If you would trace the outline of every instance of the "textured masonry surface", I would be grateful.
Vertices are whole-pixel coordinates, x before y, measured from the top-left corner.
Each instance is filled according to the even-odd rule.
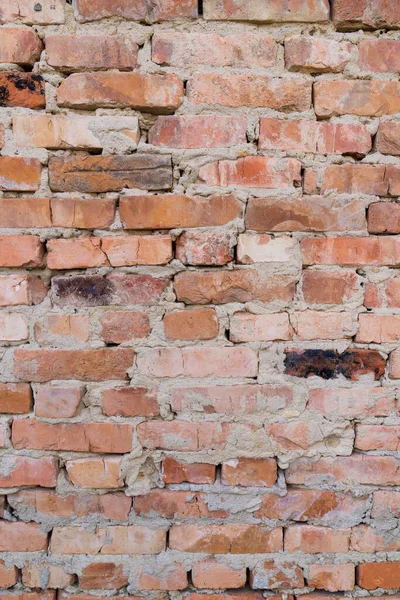
[[[102,597],[161,600],[338,600],[347,597],[400,599],[400,81],[400,0],[51,0],[0,0],[0,600],[87,600]]]

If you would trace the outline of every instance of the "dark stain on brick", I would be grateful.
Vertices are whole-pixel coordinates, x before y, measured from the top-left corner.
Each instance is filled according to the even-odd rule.
[[[376,381],[384,374],[386,363],[377,350],[357,349],[351,349],[341,353],[334,350],[322,350],[308,349],[306,350],[286,350],[285,365],[285,373],[289,375],[306,378],[312,376],[316,376],[326,379],[331,379],[342,375],[348,379],[357,380],[359,376],[368,373],[373,373]]]
[[[40,75],[30,74],[11,73],[7,75],[8,81],[14,85],[16,89],[22,91],[27,90],[33,93],[38,93],[44,96],[44,80]]]
[[[52,296],[54,304],[61,306],[66,304],[70,305],[75,302],[79,306],[102,306],[111,304],[113,296],[114,287],[112,283],[104,277],[99,275],[80,275],[71,277],[65,276],[53,277],[52,282]]]
[[[7,86],[2,85],[1,87],[0,85],[0,106],[6,106],[9,100],[9,91],[7,87]]]

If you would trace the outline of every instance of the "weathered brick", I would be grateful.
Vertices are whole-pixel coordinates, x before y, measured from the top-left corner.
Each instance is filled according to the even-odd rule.
[[[363,28],[370,29],[385,27],[389,28],[394,27],[398,28],[400,25],[400,8],[396,1],[390,0],[358,0],[350,5],[346,0],[335,0],[333,15],[335,24],[338,27],[347,30]]]
[[[230,333],[229,337],[231,341],[236,342],[270,341],[277,340],[287,340],[291,339],[293,331],[289,321],[289,317],[287,313],[280,313],[260,315],[256,315],[244,312],[243,313],[237,312],[230,319]]]
[[[206,377],[215,376],[224,378],[235,377],[256,377],[258,370],[258,357],[256,352],[249,348],[243,347],[225,347],[187,348],[158,348],[146,350],[137,359],[137,364],[139,371],[142,375],[157,377]]]
[[[305,152],[320,154],[338,154],[363,156],[371,150],[371,136],[366,127],[361,125],[298,120],[287,120],[262,117],[260,121],[260,130],[258,144],[260,149]]]
[[[46,350],[16,349],[14,356],[15,375],[21,379],[38,382],[45,382],[54,379],[79,379],[85,381],[100,381],[108,379],[126,379],[126,372],[133,364],[134,351],[129,349],[105,349],[79,350]]]
[[[0,267],[38,267],[42,266],[44,251],[43,245],[40,241],[39,237],[32,235],[2,235],[0,238]]]
[[[140,387],[122,387],[120,388],[112,388],[103,390],[102,397],[102,409],[104,414],[108,416],[121,416],[125,417],[148,416],[156,416],[160,413],[156,395],[146,388]]]
[[[400,238],[384,237],[371,237],[365,237],[305,238],[301,241],[300,246],[304,264],[309,265],[315,264],[330,265],[359,266],[363,265],[390,266],[396,266],[399,264],[398,247],[400,242]]]
[[[231,302],[248,302],[256,299],[265,302],[281,301],[286,304],[292,300],[295,290],[295,282],[293,278],[288,276],[274,276],[264,277],[252,269],[241,270],[205,272],[186,272],[176,275],[174,281],[174,287],[178,300],[190,304],[223,304]]]
[[[236,255],[237,262],[243,264],[252,264],[260,262],[274,263],[276,262],[280,263],[295,262],[297,252],[298,242],[289,236],[282,236],[274,238],[267,234],[249,234],[245,233],[238,236],[238,241]]]
[[[359,327],[356,338],[356,341],[364,343],[374,343],[397,342],[400,338],[400,315],[387,315],[359,314]]]
[[[171,312],[166,314],[163,321],[165,335],[168,340],[207,340],[215,338],[218,334],[218,319],[214,309],[208,308],[202,309],[193,309]]]
[[[146,305],[156,303],[169,284],[169,278],[159,278],[144,274],[133,274],[111,273],[105,276],[95,275],[77,275],[69,277],[63,276],[53,277],[51,282],[53,303],[58,306],[70,306],[74,308],[78,306],[94,306],[127,305],[135,304]]]
[[[17,583],[18,579],[18,569],[14,566],[8,567],[4,561],[0,561],[0,584],[2,588],[8,588],[13,586]]]
[[[116,590],[125,587],[128,583],[128,576],[123,565],[110,562],[94,562],[83,568],[79,577],[79,586],[83,589]]]
[[[351,542],[351,549],[357,552],[368,553],[399,551],[400,547],[400,541],[397,536],[387,532],[378,530],[374,527],[362,524],[352,529]]]
[[[39,525],[35,523],[14,522],[0,521],[0,552],[32,552],[44,550],[47,550],[48,536],[41,530]]]
[[[135,154],[132,155],[94,156],[78,157],[74,156],[68,157],[54,157],[49,159],[49,173],[50,187],[54,191],[104,192],[111,191],[118,191],[124,188],[134,188],[154,190],[162,190],[169,189],[172,185],[172,178],[171,157],[160,155]]]
[[[90,71],[108,69],[131,70],[137,66],[138,46],[129,36],[121,35],[104,36],[96,35],[47,35],[46,40],[46,47],[47,61],[50,66],[67,71],[82,70],[89,69]]]
[[[130,424],[97,422],[86,423],[63,423],[51,424],[32,419],[13,420],[12,431],[12,441],[14,448],[19,449],[26,448],[44,450],[62,450],[79,452],[120,453],[129,452],[132,447],[132,436],[133,428]]]
[[[400,123],[393,121],[381,121],[379,125],[375,141],[376,150],[384,154],[400,156]]]
[[[184,590],[188,584],[188,577],[186,568],[181,564],[174,562],[168,565],[164,568],[148,569],[145,568],[140,571],[138,577],[138,585],[140,590],[161,591],[165,591]]]
[[[85,388],[82,386],[76,387],[72,387],[48,385],[41,385],[36,388],[35,395],[35,416],[38,417],[54,419],[63,418],[68,418],[76,416],[78,412],[79,406],[84,395]]]
[[[233,524],[225,525],[212,525],[202,526],[181,524],[183,525],[173,525],[170,530],[169,545],[170,549],[188,552],[201,552],[217,554],[269,553],[282,550],[282,528],[271,529],[258,525]]]
[[[19,456],[2,455],[0,462],[0,487],[4,488],[25,486],[26,487],[55,487],[58,473],[58,463],[56,459],[50,457],[34,458]]]
[[[324,312],[308,310],[306,311],[295,312],[290,315],[290,322],[294,329],[297,338],[301,340],[326,339],[340,339],[352,337],[354,333],[354,328],[352,314],[349,312]]]
[[[197,484],[213,484],[215,480],[215,473],[216,469],[215,465],[199,463],[185,464],[167,456],[162,463],[162,478],[165,483],[180,483],[187,482]]]
[[[397,203],[383,202],[369,204],[368,213],[368,231],[371,233],[388,233],[393,234],[400,233],[400,207]]]
[[[322,413],[325,417],[333,420],[339,417],[349,419],[353,419],[362,415],[366,417],[373,416],[388,416],[395,411],[395,403],[393,393],[386,388],[367,388],[363,387],[350,389],[346,388],[322,389],[310,389],[309,394],[308,409],[315,410]]]
[[[350,60],[351,56],[351,44],[348,42],[341,43],[334,40],[330,40],[313,36],[296,35],[285,39],[285,66],[290,71],[298,71],[315,73],[328,72],[341,72]]]
[[[0,383],[0,413],[20,414],[29,413],[31,409],[32,399],[32,393],[29,384],[19,383]]]
[[[319,196],[289,197],[280,197],[252,198],[248,202],[246,214],[246,226],[250,229],[257,231],[356,231],[365,229],[365,206],[360,200],[356,199],[349,201],[336,198]]]
[[[256,567],[250,570],[250,585],[252,589],[263,589],[267,588],[273,590],[277,589],[298,588],[304,587],[304,581],[302,569],[298,566],[292,563],[277,564],[272,561],[266,561],[262,563],[258,563]]]
[[[395,195],[400,191],[400,168],[396,165],[374,165],[352,164],[344,165],[333,165],[327,168],[324,178],[322,191],[335,191],[339,193],[356,194],[371,194],[380,196]]]
[[[275,459],[262,459],[240,458],[230,460],[222,464],[221,479],[221,483],[228,486],[235,485],[242,486],[271,487],[275,484],[277,476],[277,467]]]
[[[229,75],[213,73],[198,73],[190,78],[188,82],[187,94],[189,101],[195,104],[207,104],[225,106],[236,108],[243,106],[269,108],[286,112],[309,110],[311,102],[311,83],[305,80],[272,78],[255,74]]]
[[[262,22],[308,22],[329,21],[329,4],[327,0],[289,0],[289,2],[282,0],[273,0],[266,4],[261,0],[252,0],[248,1],[240,0],[235,0],[231,2],[228,0],[205,0],[204,5],[204,18],[212,20],[232,20]]]
[[[89,317],[86,315],[72,314],[49,314],[35,323],[34,330],[35,340],[44,346],[65,345],[70,345],[81,344],[88,341],[90,335],[89,328]]]
[[[93,533],[81,527],[55,527],[52,533],[50,551],[55,554],[156,554],[165,549],[165,531],[146,528],[145,526],[110,526],[106,528],[99,528]]]
[[[377,350],[372,350],[353,348],[340,353],[335,350],[321,350],[317,349],[301,350],[286,350],[285,367],[285,373],[292,376],[303,377],[318,376],[324,379],[329,379],[337,377],[341,375],[348,379],[357,380],[362,375],[369,373],[373,374],[376,380],[380,379],[383,375],[385,371],[386,361]]]
[[[381,72],[389,72],[400,73],[400,40],[382,39],[366,39],[359,42],[359,59],[358,63],[360,68],[366,71]]]
[[[0,156],[0,190],[7,191],[15,191],[19,192],[30,191],[34,191],[38,190],[40,185],[41,169],[39,160],[34,158],[26,158],[14,156]]]
[[[122,312],[107,311],[101,315],[99,320],[101,327],[101,337],[106,344],[119,344],[130,341],[136,338],[146,338],[150,331],[149,319],[146,313],[140,312]]]
[[[27,340],[29,336],[27,319],[25,315],[18,313],[4,312],[0,312],[0,341],[9,341],[14,342]]]
[[[113,150],[117,148],[120,152],[126,150],[135,150],[140,137],[137,117],[100,117],[92,118],[72,116],[38,114],[27,117],[23,115],[13,117],[13,134],[15,143],[19,147],[42,147],[52,149],[102,149]]]
[[[178,420],[171,421],[149,421],[140,423],[137,428],[138,439],[145,448],[155,449],[158,448],[167,450],[182,451],[194,451],[203,450],[220,449],[226,445],[226,439],[220,423],[203,422],[197,423]]]
[[[400,516],[400,493],[396,491],[387,490],[380,490],[373,493],[373,504],[371,513],[372,519],[387,520],[394,517],[397,518]]]
[[[295,525],[287,528],[285,532],[285,552],[292,553],[301,551],[307,554],[332,553],[347,553],[349,549],[350,529],[339,530],[335,531],[326,527],[320,527],[309,525]]]
[[[319,81],[314,84],[314,105],[317,116],[326,118],[346,114],[352,114],[362,116],[380,116],[396,114],[400,111],[400,83],[374,80],[339,80],[335,81]]]
[[[245,585],[247,576],[245,567],[239,568],[235,568],[212,559],[210,559],[195,564],[192,569],[192,579],[193,585],[199,588],[214,589],[239,588]]]
[[[112,72],[103,73],[78,73],[68,76],[62,83],[57,91],[57,102],[59,106],[70,108],[92,109],[101,107],[108,108],[127,107],[148,112],[161,113],[167,113],[174,112],[180,105],[184,97],[183,82],[174,74],[156,74]]]
[[[52,223],[54,227],[63,227],[83,229],[96,229],[107,228],[114,222],[115,206],[115,200],[108,198],[51,198],[50,203],[51,207]]]
[[[303,270],[302,281],[302,290],[305,301],[309,304],[332,304],[337,305],[352,301],[355,299],[360,288],[360,281],[355,271],[344,269],[329,270],[311,269]]]
[[[78,20],[83,21],[92,21],[114,16],[124,17],[126,19],[145,21],[150,23],[158,21],[171,20],[182,18],[197,18],[197,2],[193,0],[157,0],[154,2],[148,2],[148,0],[125,0],[123,2],[112,0],[97,0],[95,4],[90,0],[77,0],[76,7],[76,12]]]
[[[124,486],[123,476],[121,470],[121,458],[103,457],[101,458],[93,458],[72,460],[66,462],[66,469],[69,478],[72,484],[78,487],[88,488],[113,489],[120,488]]]
[[[221,36],[215,33],[168,33],[156,33],[152,39],[152,61],[158,64],[186,68],[199,65],[208,65],[214,67],[230,67],[243,68],[259,67],[268,68],[276,65],[277,45],[271,36],[258,34],[237,34]]]
[[[155,124],[149,132],[148,140],[150,144],[160,147],[166,147],[179,149],[229,147],[247,143],[246,142],[247,119],[240,117],[232,117],[212,115],[210,116],[159,116]]]
[[[44,80],[42,76],[30,73],[12,72],[0,72],[0,106],[5,107],[21,107],[35,109],[45,108],[45,89]]]
[[[46,578],[47,586],[45,587],[55,589],[68,587],[74,583],[75,576],[67,573],[62,566],[44,562],[38,566],[33,563],[26,563],[22,569],[22,582],[24,586],[35,588],[39,588],[43,587],[44,578]]]
[[[231,234],[227,232],[201,231],[189,231],[181,234],[176,241],[176,258],[184,264],[195,265],[224,265],[234,260],[234,240]]]
[[[63,24],[65,19],[63,0],[43,0],[41,4],[41,10],[35,9],[35,2],[28,2],[25,0],[15,0],[9,1],[3,0],[0,9],[0,23],[6,23],[10,22],[15,23],[22,23],[30,25],[42,25]]]
[[[309,586],[325,590],[330,592],[347,591],[353,590],[355,585],[355,565],[352,563],[344,563],[346,564],[334,565],[326,564],[322,565],[316,564],[311,564],[309,567],[307,582]]]
[[[39,60],[42,48],[42,44],[40,38],[33,29],[28,28],[6,27],[0,29],[1,40],[0,57],[0,63],[13,63],[23,65],[32,65]]]
[[[164,489],[165,490],[151,490],[147,495],[135,497],[134,504],[134,509],[136,514],[144,517],[150,517],[156,514],[161,517],[170,519],[179,518],[197,518],[208,517],[223,518],[228,516],[227,512],[219,510],[209,510],[207,506],[207,495],[201,492],[183,491],[172,491]]]
[[[182,195],[170,194],[166,195],[122,196],[120,200],[120,213],[123,226],[127,229],[164,229],[200,227],[208,227],[224,225],[239,217],[241,213],[241,203],[233,194],[225,195],[214,195],[208,198],[198,197],[190,197]]]

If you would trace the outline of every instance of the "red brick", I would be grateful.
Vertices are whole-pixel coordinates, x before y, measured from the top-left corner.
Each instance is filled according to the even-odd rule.
[[[72,484],[78,487],[88,488],[115,489],[124,487],[124,481],[121,470],[121,458],[103,457],[101,458],[92,458],[67,461],[65,466],[70,480]],[[99,496],[100,499],[105,496]]]
[[[356,231],[365,229],[365,204],[357,199],[351,201],[317,196],[308,196],[297,198],[290,197],[284,198],[280,196],[267,198],[251,198],[248,203],[246,214],[246,226],[250,229],[257,231]]]
[[[289,317],[287,313],[266,314],[256,315],[245,312],[238,312],[233,314],[230,319],[230,332],[229,337],[231,341],[236,342],[270,341],[279,340],[287,340],[291,339],[293,331],[289,322]]]
[[[349,549],[350,529],[339,530],[335,531],[326,527],[320,527],[309,525],[296,525],[287,528],[285,531],[285,552],[292,553],[300,551],[306,554],[333,553],[346,553]]]
[[[218,319],[215,310],[210,308],[202,309],[191,309],[167,313],[164,318],[163,322],[165,335],[168,340],[207,340],[215,338],[218,334]]]
[[[311,83],[305,80],[272,78],[262,75],[251,74],[231,75],[212,73],[197,73],[188,80],[187,94],[189,101],[195,104],[204,104],[225,106],[236,108],[243,106],[269,108],[286,112],[295,111],[304,111],[310,109],[311,99]]]
[[[137,66],[138,47],[131,37],[123,35],[102,36],[98,35],[47,35],[46,40],[46,47],[47,61],[50,66],[67,71],[88,69],[92,71],[99,69],[108,69],[131,70]]]
[[[24,448],[50,450],[62,450],[80,452],[119,453],[129,452],[132,448],[132,436],[133,428],[131,424],[97,422],[87,423],[64,423],[50,424],[31,419],[13,420],[12,433],[12,441],[14,448],[19,449]]]
[[[280,301],[285,304],[289,303],[293,298],[295,290],[295,282],[292,277],[278,275],[265,277],[253,269],[239,269],[241,270],[198,272],[186,272],[176,275],[174,281],[174,288],[178,300],[190,304],[223,304],[233,302],[249,302],[257,299],[263,302],[269,302]]]
[[[38,237],[31,235],[2,235],[0,238],[0,267],[38,267],[42,266],[44,251],[43,245]]]
[[[163,568],[157,565],[156,569],[153,570],[145,568],[138,573],[138,586],[140,590],[159,590],[163,591],[184,590],[188,584],[188,578],[186,568],[179,563],[171,562]]]
[[[386,282],[385,287],[385,291],[386,291],[388,307],[392,308],[396,308],[400,306],[400,278],[396,277]]]
[[[238,0],[231,2],[228,0],[204,0],[204,18],[212,20],[231,20],[263,22],[308,22],[329,21],[329,4],[327,0],[273,0],[266,4],[261,0],[252,0],[245,2]]]
[[[125,229],[163,229],[222,226],[226,224],[240,216],[242,203],[232,194],[226,195],[215,195],[208,198],[198,197],[191,198],[183,195],[168,194],[170,195],[122,196],[120,200],[120,213],[122,222]]]
[[[236,588],[243,587],[246,583],[246,567],[236,568],[224,564],[218,561],[211,559],[194,564],[192,570],[192,579],[193,585],[197,588],[215,589]]]
[[[400,238],[382,237],[371,237],[365,238],[349,237],[327,238],[305,238],[301,241],[300,246],[304,265],[310,265],[314,264],[333,265],[356,266],[366,265],[371,266],[397,266],[400,261],[400,257],[398,247],[400,243]]]
[[[254,515],[258,518],[263,518],[275,520],[290,520],[302,522],[319,522],[336,526],[340,523],[359,523],[367,509],[368,498],[355,498],[350,494],[342,494],[332,491],[297,489],[293,490],[289,489],[284,497],[269,493],[263,497],[261,506]]]
[[[38,190],[40,185],[41,169],[39,160],[34,158],[26,158],[14,156],[0,156],[0,190],[21,192],[26,191],[34,191]]]
[[[222,464],[221,483],[224,485],[252,486],[257,487],[271,487],[275,484],[277,476],[277,467],[275,459],[264,459],[240,458],[238,459],[232,459]]]
[[[148,143],[159,147],[180,148],[185,149],[229,147],[247,143],[246,142],[247,119],[240,117],[233,117],[225,116],[212,115],[208,116],[160,116],[153,127],[149,130]]]
[[[272,590],[276,589],[299,588],[304,587],[304,580],[302,570],[300,567],[292,563],[284,563],[278,565],[272,561],[266,561],[263,563],[258,563],[256,567],[250,570],[250,586],[254,589],[263,589],[267,588]]]
[[[167,456],[162,463],[162,478],[165,483],[182,483],[187,482],[197,484],[213,484],[215,480],[215,465],[199,463],[185,464]]]
[[[57,314],[50,314],[36,322],[34,328],[35,340],[44,346],[61,344],[70,345],[80,344],[88,341],[90,333],[89,330],[89,319],[88,315],[70,314],[63,315]]]
[[[127,19],[145,21],[150,23],[158,21],[171,20],[182,18],[197,18],[197,2],[194,0],[160,0],[150,3],[146,0],[124,0],[122,3],[118,0],[96,0],[95,4],[90,0],[77,0],[76,6],[77,10],[77,17],[79,21],[93,21],[108,17],[117,16]]]
[[[44,550],[47,550],[48,537],[46,533],[43,532],[38,524],[34,523],[0,521],[0,552],[32,552]]]
[[[28,228],[51,227],[52,225],[49,199],[45,199],[33,197],[34,198],[2,198],[0,201],[0,219],[3,227],[12,228]]]
[[[176,241],[176,258],[184,264],[195,265],[207,265],[211,266],[218,265],[224,265],[234,260],[234,246],[235,240],[231,233],[225,232],[203,231],[189,231],[181,234]]]
[[[294,329],[297,339],[302,340],[327,339],[336,339],[349,338],[354,335],[354,331],[353,318],[351,312],[324,312],[309,310],[291,313],[290,318],[290,322]]]
[[[375,141],[375,146],[377,151],[386,154],[400,156],[400,123],[393,121],[381,121],[379,125]]]
[[[293,401],[293,393],[291,387],[284,385],[253,385],[236,385],[201,387],[181,387],[173,389],[170,400],[172,409],[176,412],[189,412],[202,410],[206,413],[223,413],[230,414],[241,413],[246,414],[260,412],[274,412],[281,409],[290,408]]]
[[[0,585],[3,589],[5,588],[9,588],[13,586],[17,583],[18,579],[18,569],[14,566],[8,567],[4,561],[0,561]]]
[[[72,493],[58,494],[53,491],[35,489],[20,491],[8,497],[9,502],[16,512],[32,511],[36,519],[40,521],[56,517],[66,518],[87,517],[95,514],[106,519],[112,519],[122,521],[126,520],[132,504],[132,499],[123,493],[109,493],[101,495],[77,494]],[[83,459],[79,461],[67,461],[67,465],[73,463],[94,461],[98,462],[102,459]],[[120,460],[115,458],[104,458],[105,464]]]
[[[221,36],[215,33],[182,33],[161,32],[155,34],[152,39],[152,61],[161,65],[169,65],[186,69],[192,66],[230,67],[241,68],[261,67],[266,68],[272,67],[276,64],[277,47],[276,43],[271,36],[251,33],[247,34],[237,34]]]
[[[11,107],[21,107],[35,109],[45,108],[45,89],[44,80],[42,76],[30,73],[14,72],[0,72],[0,87],[2,91],[0,102],[0,106]]]
[[[300,184],[301,176],[301,163],[295,159],[278,159],[274,157],[252,156],[249,156],[235,160],[224,160],[206,164],[199,169],[199,182],[212,186],[231,186],[257,188],[265,188],[285,190],[294,185]]]
[[[333,14],[335,25],[340,28],[347,30],[363,28],[369,29],[385,27],[398,27],[400,23],[400,8],[396,1],[390,0],[357,0],[350,4],[345,0],[335,0],[334,10]]]
[[[372,450],[382,450],[396,451],[400,449],[400,440],[399,438],[400,430],[399,426],[369,425],[365,425],[357,424],[356,429],[355,448],[363,451]]]
[[[31,411],[32,399],[32,394],[30,386],[28,384],[20,383],[0,383],[0,413],[19,414],[29,413]]]
[[[173,550],[196,553],[200,552],[216,554],[269,553],[282,551],[282,528],[271,529],[258,525],[233,524],[223,525],[211,525],[203,526],[183,525],[173,525],[170,530],[169,547]]]
[[[125,587],[128,583],[128,576],[123,565],[109,562],[95,562],[83,568],[78,578],[79,582],[79,586],[83,589],[115,590]]]
[[[363,303],[365,307],[370,308],[377,308],[382,307],[382,299],[378,289],[377,285],[373,283],[367,283],[365,286],[364,301]]]
[[[2,27],[0,31],[2,41],[0,51],[0,63],[13,63],[23,65],[32,65],[39,60],[41,52],[43,46],[39,37],[33,29],[28,28]]]
[[[57,91],[57,102],[59,106],[70,108],[79,108],[86,109],[127,107],[148,112],[163,113],[174,112],[180,105],[184,97],[183,82],[174,74],[149,74],[132,72],[128,73],[118,72],[109,72],[105,73],[82,73],[72,74],[63,81]]]
[[[63,307],[68,306],[73,308],[91,306],[129,305],[133,304],[150,305],[158,301],[170,282],[169,278],[154,277],[144,274],[111,273],[105,276],[97,275],[81,275],[53,277],[51,282],[52,288],[52,301],[54,305]]]
[[[383,562],[363,563],[358,566],[358,576],[357,578],[358,584],[361,588],[369,590],[374,590],[378,588],[387,589],[400,588],[400,561],[393,562]]]
[[[396,114],[400,111],[400,83],[394,81],[360,80],[337,80],[335,81],[319,81],[314,84],[314,103],[316,115],[325,118],[346,114],[352,114],[362,116],[380,116]]]
[[[105,528],[99,528],[93,533],[82,527],[54,527],[52,533],[50,551],[55,554],[157,554],[165,549],[166,532],[162,530],[151,529],[146,527],[133,525],[134,526],[109,526]]]
[[[46,578],[48,588],[56,589],[61,588],[68,587],[74,583],[75,579],[75,575],[68,574],[60,565],[56,565],[45,562],[38,566],[33,563],[26,563],[22,569],[22,582],[25,587],[38,588],[42,587],[43,578]]]
[[[35,416],[45,418],[69,418],[77,415],[79,406],[84,395],[85,390],[83,386],[76,387],[72,387],[48,385],[43,385],[36,388],[35,395]]]
[[[115,312],[107,311],[101,315],[99,320],[101,327],[101,337],[106,344],[119,344],[130,341],[136,338],[146,338],[150,331],[150,327],[148,315],[142,312]]]
[[[359,58],[358,63],[360,68],[365,71],[380,72],[389,72],[400,73],[400,41],[389,39],[366,39],[359,42]]]
[[[348,42],[339,42],[314,36],[296,35],[285,39],[285,66],[290,71],[296,71],[316,73],[327,72],[341,72],[350,60],[352,45]]]
[[[370,204],[368,210],[368,231],[371,233],[388,233],[393,234],[400,233],[400,207],[398,204],[389,202],[380,202],[376,203]]]
[[[34,3],[26,2],[23,0],[13,0],[12,2],[2,3],[0,17],[0,23],[6,23],[10,22],[17,23],[22,23],[30,25],[38,24],[43,25],[61,24],[65,22],[64,8],[65,6],[62,0],[43,1],[40,12],[37,10]]]
[[[121,416],[126,417],[149,416],[158,416],[159,412],[159,407],[156,395],[149,390],[143,387],[123,387],[119,388],[112,388],[103,390],[102,395],[102,409],[104,414],[108,416]]]
[[[334,304],[336,305],[355,300],[356,296],[360,289],[360,281],[355,271],[344,269],[330,270],[308,269],[303,271],[302,280],[302,288],[304,299],[308,304]]]
[[[256,377],[258,372],[258,355],[254,350],[244,347],[233,348],[229,347],[222,348],[210,347],[206,348],[158,348],[146,350],[137,360],[139,373],[146,376],[161,377],[206,377],[215,376],[223,378],[238,377]]]
[[[312,587],[325,590],[330,592],[345,591],[350,591],[354,589],[355,583],[355,565],[352,563],[345,563],[343,564],[334,565],[324,564],[311,564],[308,571],[307,584]]]
[[[400,550],[400,541],[398,537],[389,532],[380,531],[371,526],[362,524],[352,529],[351,542],[351,550],[358,552],[365,553],[388,552],[392,551],[395,552]]]
[[[347,164],[345,165],[333,165],[327,168],[324,178],[322,191],[336,191],[337,193],[358,194],[368,194],[381,196],[392,195],[396,195],[400,180],[400,168],[396,165],[375,165],[353,164]]]
[[[1,460],[4,464],[4,468],[0,474],[0,487],[4,488],[25,486],[30,487],[40,486],[41,487],[55,487],[58,473],[58,463],[56,459],[51,457],[35,458],[20,456],[8,456],[4,455]]]
[[[126,379],[126,372],[133,364],[134,351],[130,349],[105,349],[77,350],[40,350],[16,349],[14,356],[15,375],[21,379],[38,382],[45,382],[54,379],[79,379],[85,381],[100,381],[108,379]]]
[[[60,191],[99,192],[118,191],[124,188],[136,188],[154,190],[162,190],[169,189],[172,185],[172,171],[171,160],[170,156],[157,155],[134,154],[130,155],[72,156],[63,157],[57,156],[49,159],[49,186],[54,191]]]
[[[339,154],[363,156],[371,150],[371,135],[364,125],[297,120],[286,120],[274,118],[260,118],[259,148],[267,150],[281,150],[286,152],[290,150],[301,152],[309,152],[319,154]]]
[[[292,462],[286,472],[286,483],[297,485],[321,485],[328,480],[332,483],[342,483],[353,486],[357,484],[366,485],[399,485],[400,479],[400,462],[393,457],[363,455],[357,454],[349,457],[321,458],[317,460],[311,459],[300,459]]]
[[[114,222],[115,200],[108,198],[51,198],[51,204],[52,224],[56,227],[68,227],[82,229],[98,229],[107,228]]]
[[[384,388],[356,388],[310,389],[309,394],[308,409],[315,410],[322,413],[328,419],[334,420],[338,417],[349,419],[354,419],[362,415],[366,417],[375,416],[388,416],[395,411],[395,405],[394,396],[390,389]]]
[[[134,502],[134,509],[136,514],[145,517],[151,517],[155,514],[161,517],[170,519],[179,518],[200,518],[205,517],[224,518],[229,515],[225,511],[209,510],[207,506],[207,495],[201,492],[160,490],[151,490],[146,496],[136,496]]]

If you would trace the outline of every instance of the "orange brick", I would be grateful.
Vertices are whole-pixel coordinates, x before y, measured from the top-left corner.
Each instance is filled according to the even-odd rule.
[[[109,562],[94,562],[83,568],[79,577],[78,576],[79,586],[83,589],[116,590],[125,587],[128,583],[128,574],[126,573],[123,565]]]
[[[124,482],[121,470],[121,459],[117,458],[103,457],[105,458],[76,459],[66,462],[66,469],[70,480],[72,484],[78,487],[88,488],[113,489],[124,487]]]
[[[96,229],[107,228],[114,222],[115,204],[115,200],[108,198],[51,198],[52,225],[58,227],[68,227],[82,229]]]
[[[364,563],[358,566],[358,574],[357,581],[359,586],[364,589],[370,590],[374,590],[378,588],[387,589],[392,589],[400,587],[400,562],[389,561],[387,562],[382,562]]]
[[[300,525],[287,528],[285,534],[285,552],[291,553],[301,551],[306,554],[330,553],[334,552],[341,553],[347,553],[349,549],[350,529],[339,530],[335,531],[329,528],[312,526],[313,525]]]
[[[2,42],[0,52],[0,63],[14,63],[22,65],[32,65],[39,60],[41,52],[43,46],[39,37],[33,29],[28,28],[6,27],[0,29]]]
[[[348,42],[338,42],[314,36],[296,35],[285,39],[285,66],[290,71],[296,71],[316,73],[327,72],[341,72],[350,60],[351,56],[351,44]]]
[[[3,588],[8,588],[13,586],[17,583],[18,579],[18,570],[15,566],[7,567],[5,561],[0,561],[0,586]]]
[[[249,156],[235,160],[224,160],[207,164],[201,167],[199,171],[199,182],[212,186],[233,186],[255,188],[288,189],[291,185],[300,183],[300,171],[301,165],[299,161],[295,159],[282,159],[283,163],[278,167],[278,159],[273,157],[253,156]]]
[[[347,114],[352,114],[362,116],[380,116],[396,114],[400,109],[400,83],[396,82],[358,80],[337,80],[335,81],[319,81],[314,84],[314,103],[316,115],[325,118]]]
[[[29,384],[19,383],[0,383],[0,413],[19,414],[29,413],[31,411],[32,399],[32,393]]]
[[[352,563],[347,563],[343,564],[337,565],[322,564],[311,564],[309,567],[309,574],[307,578],[307,582],[309,586],[313,587],[331,592],[346,591],[353,591],[355,584],[355,565]]]
[[[215,338],[218,334],[218,319],[214,309],[206,308],[202,309],[191,309],[167,313],[164,318],[164,329],[166,338],[170,340],[209,340]]]
[[[42,76],[30,73],[25,73],[19,72],[0,72],[0,86],[2,90],[1,105],[8,107],[19,107],[35,109],[40,109],[45,108],[45,83]],[[9,164],[9,169],[16,168],[19,162],[19,174],[22,175],[21,171],[23,162],[28,161],[26,164],[29,165],[29,161],[36,159],[21,159],[17,157],[10,157],[14,159],[13,163]],[[28,181],[32,178],[33,174],[26,173],[24,174],[28,176]],[[28,187],[28,191],[38,189],[38,187]],[[25,171],[27,171],[27,167],[25,167]],[[18,190],[18,188],[12,188]]]
[[[221,481],[222,485],[254,486],[257,487],[271,487],[275,484],[277,476],[277,467],[275,459],[262,459],[240,458],[238,459],[232,459],[222,464]]]
[[[158,21],[171,20],[182,18],[197,18],[197,2],[194,0],[162,0],[154,4],[149,5],[146,0],[127,0],[122,3],[108,0],[97,0],[95,4],[90,0],[76,0],[77,16],[79,21],[93,21],[108,17],[117,16],[123,17],[127,19],[145,21],[149,23]]]
[[[43,245],[38,237],[31,235],[2,235],[0,238],[0,267],[38,267],[42,266],[44,251]]]
[[[282,550],[282,528],[271,529],[258,525],[233,524],[225,525],[210,525],[202,526],[181,524],[183,525],[173,525],[170,530],[169,547],[174,550],[197,553],[198,552],[217,554],[270,553]]]
[[[4,198],[0,199],[0,217],[3,227],[12,228],[28,228],[51,227],[52,225],[49,199],[32,197],[34,198]]]
[[[53,67],[68,71],[89,69],[90,71],[108,69],[131,70],[137,66],[138,46],[130,36],[118,35],[103,36],[99,35],[46,35],[46,51],[48,64]]]
[[[58,461],[54,458],[49,457],[37,458],[33,458],[21,456],[10,456],[3,456],[3,459],[6,470],[0,477],[0,487],[8,488],[25,486],[26,487],[33,487],[38,486],[51,488],[56,486],[58,471]]]
[[[33,552],[47,550],[48,540],[47,534],[43,532],[38,524],[34,523],[0,521],[0,552]]]
[[[162,478],[165,483],[180,483],[187,482],[197,484],[213,484],[215,480],[215,473],[216,469],[215,465],[199,463],[185,464],[167,456],[162,463]]]
[[[247,119],[240,117],[235,117],[212,115],[210,116],[159,116],[155,124],[149,132],[149,143],[158,147],[165,147],[181,149],[230,147],[246,143]]]
[[[235,568],[224,564],[218,561],[212,559],[196,563],[192,569],[192,579],[193,585],[197,588],[215,589],[236,588],[243,587],[246,583],[246,568]]]
[[[42,345],[46,346],[50,345],[67,344],[72,345],[81,344],[88,341],[90,333],[89,330],[89,317],[86,315],[72,314],[49,314],[35,323],[34,330],[36,341]]]

